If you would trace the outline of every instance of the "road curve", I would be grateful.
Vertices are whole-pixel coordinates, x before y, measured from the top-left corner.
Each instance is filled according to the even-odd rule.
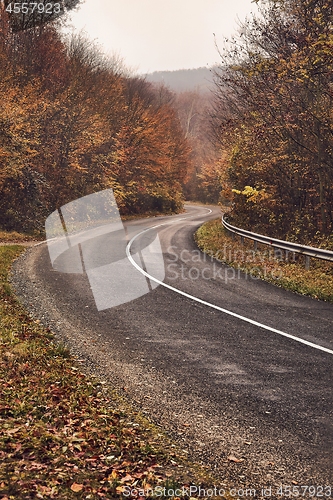
[[[127,396],[155,422],[162,426],[188,450],[190,455],[213,467],[226,484],[238,487],[263,487],[281,485],[333,485],[333,305],[286,291],[233,270],[199,252],[194,242],[193,233],[204,221],[221,215],[216,207],[187,206],[187,214],[126,222],[127,230],[138,235],[134,244],[144,246],[148,228],[155,226],[162,246],[166,273],[164,282],[169,288],[161,285],[137,299],[110,309],[97,311],[88,281],[85,275],[59,273],[52,269],[46,245],[41,245],[29,250],[14,266],[12,281],[20,298],[32,313],[53,329],[89,365],[106,381],[120,389],[125,387]],[[229,461],[232,454],[239,462]]]

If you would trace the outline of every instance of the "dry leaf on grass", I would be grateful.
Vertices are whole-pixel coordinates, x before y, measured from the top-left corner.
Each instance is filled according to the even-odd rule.
[[[239,459],[236,457],[232,455],[231,455],[227,457],[230,462],[239,463],[244,461],[244,459]]]
[[[21,426],[17,427],[16,427],[9,430],[6,430],[6,433],[10,435],[12,435],[19,431],[21,428]]]
[[[83,488],[84,486],[81,484],[73,483],[71,486],[71,490],[75,492],[80,492]]]
[[[130,475],[128,474],[120,480],[120,484],[121,482],[122,484],[126,482],[132,481],[135,479]]]

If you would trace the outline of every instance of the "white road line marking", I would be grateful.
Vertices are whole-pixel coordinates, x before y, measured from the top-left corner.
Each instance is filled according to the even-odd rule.
[[[228,310],[205,301],[173,287],[157,279],[150,275],[141,268],[137,264],[133,259],[130,253],[131,246],[136,239],[137,238],[144,233],[152,229],[157,228],[171,223],[169,222],[153,226],[142,231],[133,237],[127,245],[126,250],[127,257],[135,268],[144,275],[155,282],[187,298],[219,311],[266,330],[280,335],[313,348],[329,354],[333,354],[333,350],[324,347],[313,343],[290,334],[284,332],[261,323]],[[186,217],[180,219],[176,219],[176,221],[183,220],[193,217],[197,217],[197,215]],[[211,214],[213,210],[206,209]]]

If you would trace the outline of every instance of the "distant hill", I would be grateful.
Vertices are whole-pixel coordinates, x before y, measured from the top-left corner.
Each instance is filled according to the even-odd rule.
[[[216,68],[210,68],[203,67],[195,69],[184,69],[172,71],[157,71],[144,75],[147,81],[155,83],[163,83],[173,91],[180,92],[192,90],[208,91],[213,85],[213,70]]]

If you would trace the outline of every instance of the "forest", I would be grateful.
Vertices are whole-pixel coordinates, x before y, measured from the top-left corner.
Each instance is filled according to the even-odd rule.
[[[141,78],[128,74],[120,60],[107,58],[80,34],[66,38],[60,36],[57,21],[31,23],[22,29],[16,28],[20,23],[6,12],[3,5],[1,15],[0,44],[0,192],[0,227],[9,230],[25,230],[41,229],[46,218],[53,210],[74,199],[104,189],[112,187],[122,214],[142,213],[156,210],[166,212],[179,210],[182,206],[182,184],[186,175],[190,152],[175,109],[171,105],[172,93],[164,87],[155,87]]]
[[[333,225],[333,4],[330,0],[261,0],[259,4],[259,14],[248,20],[241,26],[239,32],[221,51],[221,66],[215,75],[216,88],[212,119],[214,140],[219,152],[219,170],[223,197],[232,203],[232,219],[242,227],[263,232],[269,235],[309,242],[331,237]]]
[[[330,0],[257,0],[258,14],[250,16],[223,48],[217,47],[221,65],[212,69],[213,89],[176,92],[162,85],[130,73],[119,59],[106,58],[94,45],[81,35],[66,37],[60,35],[59,19],[25,19],[4,11],[7,1],[2,5],[0,35],[0,227],[9,230],[41,229],[47,215],[65,202],[112,186],[122,215],[156,212],[170,213],[181,210],[185,199],[230,206],[230,220],[246,229],[306,243],[323,241],[330,245],[333,222],[333,5]],[[67,7],[79,4],[79,0],[67,0]]]

